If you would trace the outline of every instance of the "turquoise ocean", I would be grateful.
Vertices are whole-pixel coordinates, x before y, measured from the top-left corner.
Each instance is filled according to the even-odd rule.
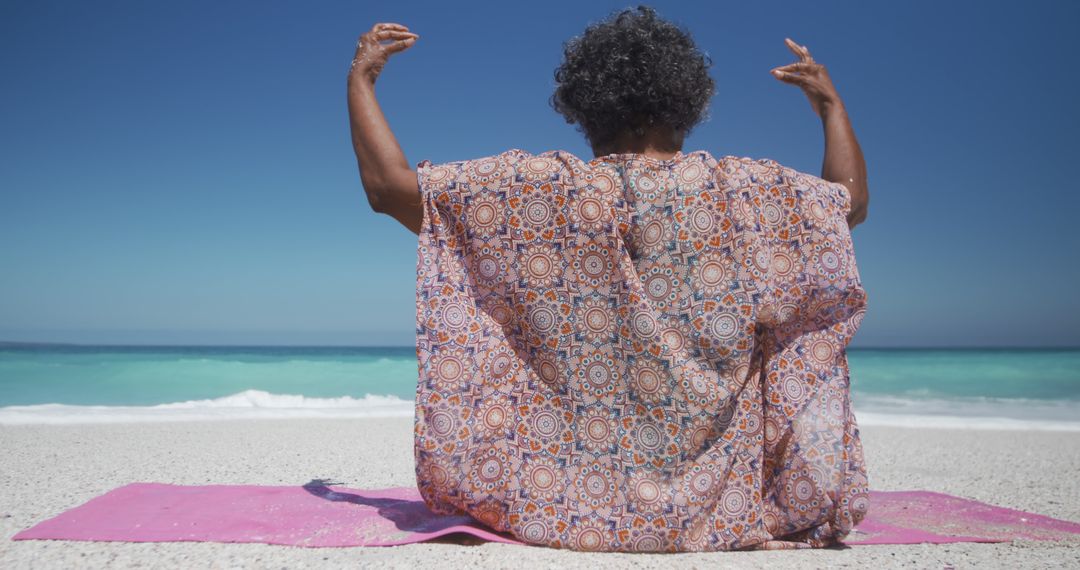
[[[115,346],[20,344],[0,346],[0,424],[170,421],[212,419],[412,416],[418,369],[414,347],[146,346]],[[896,349],[848,348],[853,404],[858,424],[985,429],[1043,429],[1080,431],[1080,349]]]

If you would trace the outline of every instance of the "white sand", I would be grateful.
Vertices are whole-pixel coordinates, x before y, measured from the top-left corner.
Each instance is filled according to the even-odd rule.
[[[14,533],[116,487],[138,480],[182,484],[303,484],[320,477],[353,487],[376,488],[414,484],[411,418],[355,420],[255,420],[142,424],[45,426],[0,426],[0,568],[146,567],[281,568],[368,566],[457,568],[463,566],[581,568],[670,567],[759,567],[780,568],[853,567],[1080,567],[1080,540],[1065,542],[1018,541],[1014,543],[888,546],[855,546],[844,549],[663,555],[591,553],[487,543],[475,546],[436,543],[393,547],[307,548],[252,544],[80,542],[76,541],[10,541]],[[1080,522],[1080,432],[959,431],[863,427],[863,437],[872,487],[879,490],[922,489],[937,491]]]

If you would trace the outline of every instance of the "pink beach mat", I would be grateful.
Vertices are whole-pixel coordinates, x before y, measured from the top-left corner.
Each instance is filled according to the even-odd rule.
[[[161,542],[184,541],[273,544],[310,547],[386,546],[421,542],[452,534],[461,539],[469,535],[488,541],[523,545],[509,535],[488,530],[469,516],[436,515],[427,508],[416,489],[404,487],[375,490],[351,489],[317,479],[303,486],[216,485],[189,486],[155,483],[132,483],[115,489],[16,534],[12,540],[49,539],[96,541]],[[858,525],[844,542],[851,545],[974,542],[1003,542],[1015,539],[1060,540],[1080,535],[1080,524],[929,491],[874,491],[871,495],[871,509],[866,519]]]

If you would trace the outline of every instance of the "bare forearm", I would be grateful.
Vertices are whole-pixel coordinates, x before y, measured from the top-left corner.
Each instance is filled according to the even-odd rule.
[[[826,180],[842,183],[850,190],[851,208],[848,217],[849,228],[865,221],[868,201],[868,188],[866,164],[847,112],[842,103],[836,101],[823,109],[822,118],[825,135],[825,152],[821,177]]]
[[[352,141],[362,182],[370,204],[375,211],[393,216],[414,233],[419,233],[421,221],[420,216],[419,190],[416,181],[416,173],[410,166],[379,105],[374,92],[374,84],[356,75],[348,77],[348,103]]]

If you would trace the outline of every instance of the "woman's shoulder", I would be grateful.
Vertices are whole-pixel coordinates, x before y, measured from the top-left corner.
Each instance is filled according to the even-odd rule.
[[[527,179],[558,178],[561,172],[576,173],[614,168],[627,164],[627,159],[640,156],[642,165],[666,166],[680,168],[698,164],[733,183],[746,182],[779,182],[783,179],[796,180],[816,177],[787,166],[772,158],[727,154],[715,156],[708,150],[680,151],[676,157],[670,160],[649,159],[643,155],[622,154],[587,159],[567,150],[558,148],[535,152],[517,147],[513,147],[500,152],[477,157],[434,164],[427,159],[418,163],[418,169],[423,171],[450,172],[457,174],[458,182],[478,178],[485,181],[490,178],[523,177]]]
[[[774,159],[766,157],[760,157],[741,155],[721,155],[716,160],[719,167],[725,171],[742,170],[757,173],[762,173],[770,171],[779,171],[787,167]]]
[[[515,147],[496,154],[478,159],[474,162],[497,165],[503,174],[525,182],[548,181],[569,184],[574,184],[582,176],[590,176],[590,173],[605,170],[615,173],[613,165],[594,160],[587,160],[570,151],[558,148],[535,152]]]
[[[724,155],[716,160],[718,169],[722,175],[731,178],[744,179],[749,182],[768,185],[775,184],[800,185],[817,185],[828,182],[815,175],[784,164],[772,158],[737,155]]]
[[[423,160],[417,163],[417,174],[422,193],[437,191],[442,193],[467,194],[485,189],[505,188],[520,184],[551,184],[552,188],[576,185],[582,177],[589,178],[602,165],[592,165],[570,152],[558,149],[535,153],[516,147],[499,152],[467,159],[454,160],[436,163],[430,160]]]
[[[568,150],[555,149],[535,153],[515,147],[500,152],[471,158],[449,161],[438,164],[433,163],[429,160],[421,161],[420,165],[427,168],[436,167],[451,167],[461,170],[467,170],[480,166],[508,168],[527,168],[535,171],[552,169],[561,165],[583,166],[588,162]]]
[[[829,208],[834,208],[840,212],[847,212],[850,208],[850,192],[846,186],[840,183],[829,181],[819,176],[784,164],[772,158],[739,156],[725,156],[720,159],[721,171],[731,185],[754,190],[793,198],[798,201],[817,202]]]

